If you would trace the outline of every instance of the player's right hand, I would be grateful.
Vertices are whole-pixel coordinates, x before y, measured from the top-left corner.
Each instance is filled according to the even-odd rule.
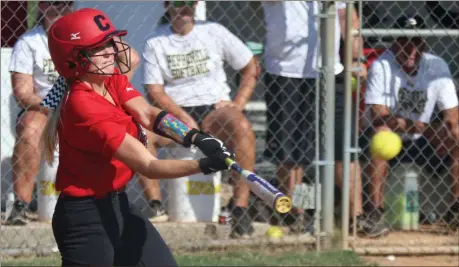
[[[234,160],[234,154],[228,151],[222,153],[218,152],[211,156],[204,158],[203,158],[198,161],[201,172],[205,174],[209,174],[224,170],[228,170],[229,166],[225,163],[225,159],[229,157]]]

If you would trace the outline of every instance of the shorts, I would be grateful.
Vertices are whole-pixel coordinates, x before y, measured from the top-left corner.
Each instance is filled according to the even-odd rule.
[[[268,131],[266,137],[266,147],[262,156],[275,164],[284,163],[291,164],[310,165],[315,159],[315,153],[316,139],[315,135],[316,83],[316,79],[289,78],[266,73],[265,76],[265,84],[266,88],[265,99],[267,106],[267,125]],[[336,75],[335,84],[336,97],[335,118],[335,161],[342,161],[343,155],[344,109],[344,74]],[[353,137],[355,133],[356,116],[353,113],[351,125],[351,146],[354,146],[355,142]],[[355,113],[354,107],[352,112]]]
[[[207,115],[215,109],[215,105],[201,105],[203,106],[199,106],[181,107],[181,108],[191,116],[196,122],[200,127],[202,122]]]

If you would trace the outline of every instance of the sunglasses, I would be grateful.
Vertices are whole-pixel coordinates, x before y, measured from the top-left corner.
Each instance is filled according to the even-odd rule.
[[[196,2],[197,1],[170,1],[170,2],[172,6],[172,7],[176,8],[185,7],[183,6],[193,7]]]

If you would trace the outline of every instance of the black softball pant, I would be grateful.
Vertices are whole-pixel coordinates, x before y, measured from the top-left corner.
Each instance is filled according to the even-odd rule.
[[[62,257],[62,266],[178,266],[167,245],[148,219],[143,215],[139,209],[129,202],[126,193],[118,193],[114,192],[104,198],[98,199],[91,197],[75,197],[61,196],[56,205],[52,223],[53,233]]]

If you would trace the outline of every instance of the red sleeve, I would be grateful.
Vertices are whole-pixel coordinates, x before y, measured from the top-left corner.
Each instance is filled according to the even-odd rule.
[[[94,147],[97,151],[101,153],[105,156],[111,158],[117,150],[121,144],[125,137],[126,133],[126,129],[119,124],[112,122],[100,122],[87,128],[87,138],[86,138],[89,147]]]
[[[131,119],[126,116],[125,118],[111,112],[107,112],[105,107],[98,102],[93,100],[93,97],[86,92],[75,92],[69,99],[69,100],[63,107],[65,121],[63,129],[67,140],[72,146],[88,151],[96,153],[101,153],[107,157],[112,157],[124,139],[127,132],[126,125]]]
[[[120,105],[124,105],[124,103],[133,98],[140,96],[142,96],[137,90],[128,80],[127,76],[125,75],[115,75],[114,78],[114,86],[117,92],[119,101],[120,101]]]

